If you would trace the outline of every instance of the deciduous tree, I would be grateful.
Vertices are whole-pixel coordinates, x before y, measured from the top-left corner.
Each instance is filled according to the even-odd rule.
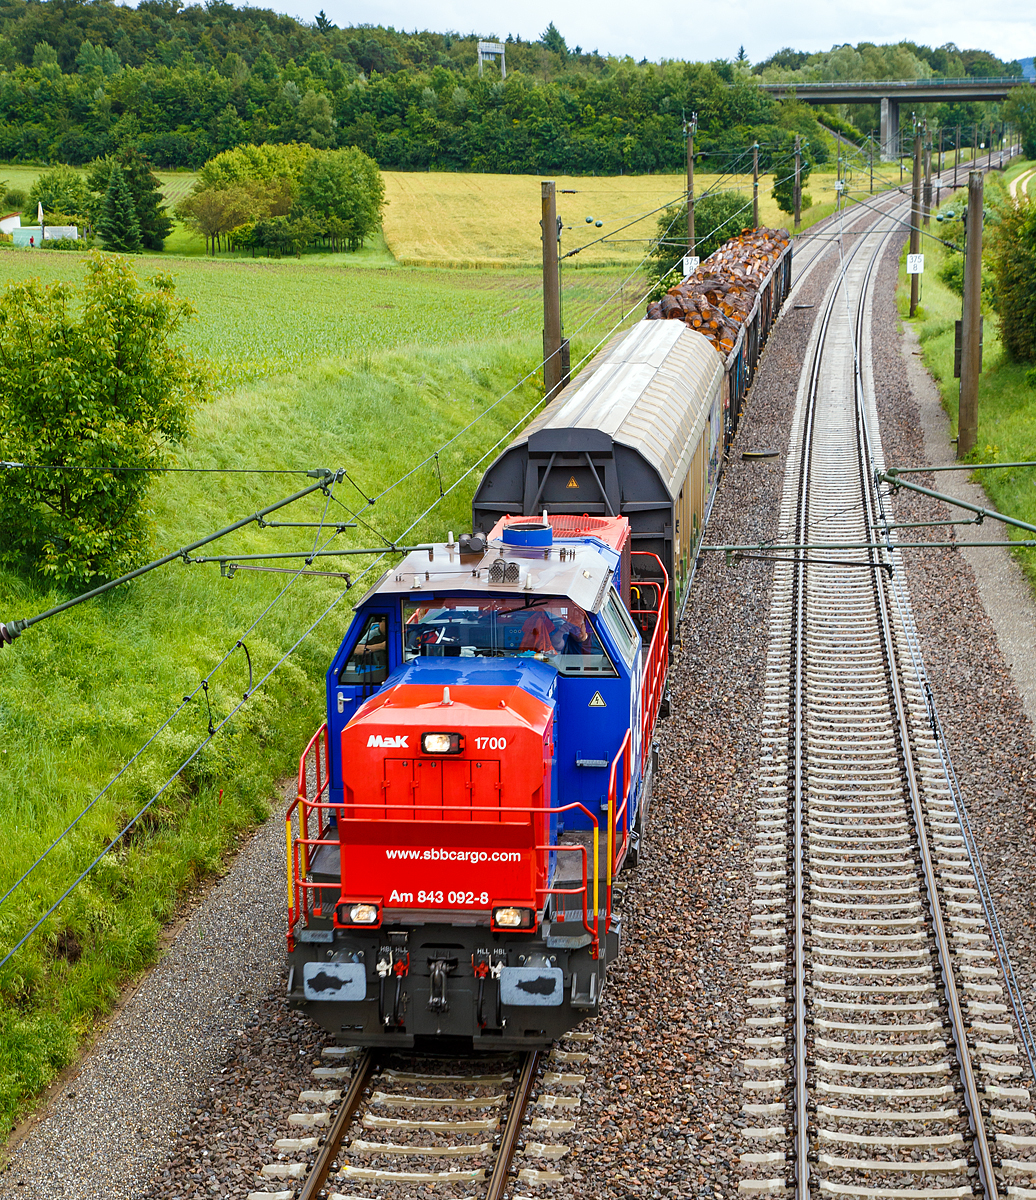
[[[718,191],[705,195],[695,203],[696,254],[703,260],[751,221],[751,200],[740,192]],[[658,237],[650,251],[652,260],[647,271],[659,283],[659,290],[663,291],[679,279],[669,275],[687,252],[687,207],[685,203],[667,208],[660,217],[658,223]]]
[[[26,203],[26,210],[31,220],[35,221],[40,203],[43,207],[45,220],[52,214],[59,214],[85,221],[89,215],[90,197],[86,183],[79,171],[69,165],[58,165],[40,174],[31,186]]]
[[[1036,158],[1036,85],[1026,84],[1012,89],[1003,106],[1002,112],[1005,120],[1016,126],[1021,133],[1024,156],[1030,159]]]
[[[35,280],[10,285],[0,300],[0,459],[30,464],[34,470],[0,472],[0,563],[38,571],[60,584],[77,588],[120,573],[147,557],[153,525],[145,501],[156,470],[167,462],[170,447],[188,436],[192,409],[206,395],[204,376],[174,339],[194,310],[175,296],[172,279],[162,274],[140,283],[126,259],[95,253],[85,263],[86,281],[80,290],[66,283],[44,286]]]
[[[350,248],[355,249],[374,233],[380,223],[384,200],[384,183],[376,163],[355,146],[344,150],[326,152],[314,155],[302,175],[298,204],[305,211],[323,218],[336,217],[343,223]]]

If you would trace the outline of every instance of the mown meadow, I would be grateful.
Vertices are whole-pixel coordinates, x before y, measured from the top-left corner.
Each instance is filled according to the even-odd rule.
[[[1036,460],[1036,378],[1031,365],[1014,361],[1006,354],[1000,338],[995,314],[986,295],[983,306],[984,321],[982,367],[979,386],[977,441],[971,458],[976,462],[1015,462]],[[961,297],[938,276],[952,251],[935,238],[924,238],[925,267],[920,303],[914,325],[922,347],[923,363],[938,384],[954,437],[957,432],[959,381],[953,377],[954,322],[961,317]],[[983,486],[995,509],[1036,525],[1036,468],[979,471],[972,477]],[[984,235],[984,246],[993,235],[992,222],[996,205],[1008,202],[1008,183],[1031,170],[1036,163],[1018,161],[1001,174],[991,173],[985,177],[985,204],[991,218]],[[909,281],[905,273],[905,256],[901,267],[897,299],[901,315],[906,319],[909,303]],[[1029,579],[1036,585],[1036,552],[1020,549],[1015,552]],[[987,527],[996,540],[1005,535],[1017,541],[1029,535],[995,524]],[[965,186],[955,199],[946,200],[940,211],[960,211],[967,197]],[[931,232],[943,236],[945,228],[933,220]]]
[[[0,972],[0,1122],[7,1128],[80,1047],[128,980],[155,959],[162,929],[192,886],[219,867],[239,837],[269,812],[323,711],[323,671],[349,620],[351,605],[390,561],[372,557],[320,558],[313,568],[352,573],[353,591],[339,578],[245,571],[224,579],[218,565],[172,565],[34,627],[0,655],[0,876],[0,933],[0,959],[146,804],[152,806]],[[177,465],[198,471],[166,474],[152,492],[156,558],[312,483],[304,474],[227,474],[228,468],[292,471],[344,467],[349,477],[271,519],[325,524],[322,529],[245,529],[208,550],[214,554],[383,546],[392,539],[422,540],[466,527],[480,459],[512,434],[540,403],[541,301],[538,272],[372,267],[349,255],[307,256],[302,260],[209,260],[168,255],[133,259],[138,275],[168,271],[198,312],[184,340],[210,368],[215,396],[197,412],[193,436],[176,451]],[[632,320],[630,271],[599,267],[566,282],[566,320],[575,364],[616,324]],[[0,571],[0,621],[29,617],[68,597],[34,578]],[[7,282],[34,275],[48,283],[80,276],[81,254],[3,251],[0,258]],[[18,879],[80,813],[77,826],[20,885]],[[250,676],[239,638],[249,647],[256,690],[240,705]],[[207,739],[210,711],[199,683],[205,678],[217,737]]]

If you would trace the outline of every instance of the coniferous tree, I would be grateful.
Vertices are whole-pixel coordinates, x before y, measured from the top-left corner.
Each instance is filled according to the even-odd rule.
[[[140,227],[130,191],[121,168],[117,166],[112,169],[102,205],[98,229],[107,249],[129,253],[139,253],[142,247]]]
[[[97,210],[103,211],[107,191],[113,169],[118,166],[122,173],[132,200],[138,223],[142,249],[159,252],[163,251],[165,239],[172,230],[173,224],[163,203],[160,184],[146,155],[132,147],[127,147],[118,156],[106,156],[96,160],[90,165],[87,175],[87,183],[91,191],[101,197]]]

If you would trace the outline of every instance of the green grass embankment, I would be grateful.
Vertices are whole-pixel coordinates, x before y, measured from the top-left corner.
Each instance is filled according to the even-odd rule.
[[[978,462],[1036,461],[1036,389],[1025,378],[1033,365],[1010,360],[1000,341],[996,315],[986,300],[984,304],[983,366],[979,384],[977,441],[971,460]],[[944,226],[933,218],[930,229],[936,238],[921,237],[925,261],[918,312],[913,321],[922,349],[923,362],[938,385],[954,438],[957,433],[959,381],[953,377],[954,322],[961,317],[961,296],[939,278],[939,272],[953,251],[934,239],[949,235]],[[983,471],[972,477],[984,487],[994,509],[1036,525],[1036,468]],[[1007,202],[1007,187],[1011,179],[1034,165],[1030,162],[1018,162],[1001,175],[994,173],[986,176],[985,204],[995,221],[995,205]],[[908,321],[910,284],[905,272],[905,250],[901,261],[897,301],[901,316]],[[1020,549],[1015,552],[1030,581],[1036,587],[1036,552]],[[966,202],[966,189],[962,188],[955,199],[947,199],[939,211],[960,210]],[[1004,532],[1016,540],[1030,536],[1019,530],[1009,530],[996,525],[996,538]],[[985,237],[990,237],[991,227],[987,222]]]
[[[240,649],[213,670],[243,636],[258,682],[328,606],[338,605],[165,792],[129,837],[119,844],[0,972],[0,1125],[6,1128],[59,1069],[74,1059],[96,1016],[109,1008],[127,980],[155,959],[161,930],[192,883],[218,868],[239,834],[268,814],[276,781],[293,772],[304,743],[323,718],[323,673],[365,585],[345,595],[342,580],[244,571],[222,579],[218,566],[177,563],[32,628],[0,655],[0,890],[2,895],[209,673],[212,715],[217,724],[241,700],[249,675]],[[539,359],[541,310],[534,274],[355,270],[303,263],[184,263],[139,259],[138,273],[173,268],[179,287],[200,309],[190,342],[231,380],[197,415],[196,432],[177,459],[188,467],[347,468],[353,481],[338,485],[326,519],[360,522],[331,544],[370,546],[399,535],[446,488],[537,404],[543,380],[518,381]],[[1,958],[205,738],[210,714],[200,692],[29,879],[0,908]],[[301,475],[167,474],[153,490],[157,557],[309,484]],[[28,617],[68,597],[32,579],[0,571],[0,620]],[[208,549],[212,553],[310,549],[316,530],[249,528]],[[407,536],[417,541],[468,528],[476,471]],[[565,308],[570,329],[617,288],[621,275],[585,273]],[[5,258],[51,280],[78,275],[77,254]],[[572,342],[574,364],[619,315],[610,300],[605,313]],[[483,413],[472,429],[373,505],[366,502]],[[325,501],[318,494],[271,519],[319,522]],[[360,573],[367,559],[320,559],[316,568]]]

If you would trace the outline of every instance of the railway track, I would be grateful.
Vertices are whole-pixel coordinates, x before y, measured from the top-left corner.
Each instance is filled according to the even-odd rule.
[[[800,289],[816,267],[837,251],[840,240],[865,232],[873,223],[876,212],[889,216],[896,213],[901,221],[908,216],[911,184],[909,180],[894,187],[886,187],[864,199],[864,203],[846,207],[840,218],[836,215],[828,218],[809,231],[798,235],[795,239],[793,284],[786,303],[793,307]],[[943,188],[947,189],[947,197],[952,191],[953,169],[949,168],[940,173],[933,173],[933,193],[940,198]],[[968,170],[983,167],[991,169],[996,155],[989,155],[975,164],[967,163],[958,171],[958,185],[966,189]],[[942,199],[934,199],[933,204],[941,203]],[[877,181],[883,185],[880,172]]]
[[[594,1035],[574,1032],[567,1037],[577,1049],[533,1052],[496,1061],[427,1059],[382,1051],[355,1051],[332,1046],[323,1051],[330,1064],[313,1068],[313,1087],[299,1093],[300,1111],[289,1116],[290,1134],[272,1143],[277,1159],[261,1167],[262,1179],[284,1190],[249,1191],[247,1200],[360,1200],[374,1186],[405,1197],[429,1185],[459,1186],[489,1200],[517,1197],[521,1186],[559,1185],[565,1177],[559,1166],[572,1147],[556,1140],[575,1130],[580,1102],[578,1091],[586,1077],[577,1070],[589,1056],[583,1047]]]
[[[1004,949],[990,930],[990,906],[926,682],[902,566],[872,474],[883,466],[867,334],[877,265],[894,225],[885,219],[853,241],[816,321],[797,398],[782,504],[780,543],[797,547],[775,565],[763,719],[751,931],[744,1140],[740,1195],[861,1196],[871,1200],[939,1200],[950,1197],[1036,1199],[1036,1120],[1024,1080],[1030,1074],[1011,1009],[1025,1021]]]

